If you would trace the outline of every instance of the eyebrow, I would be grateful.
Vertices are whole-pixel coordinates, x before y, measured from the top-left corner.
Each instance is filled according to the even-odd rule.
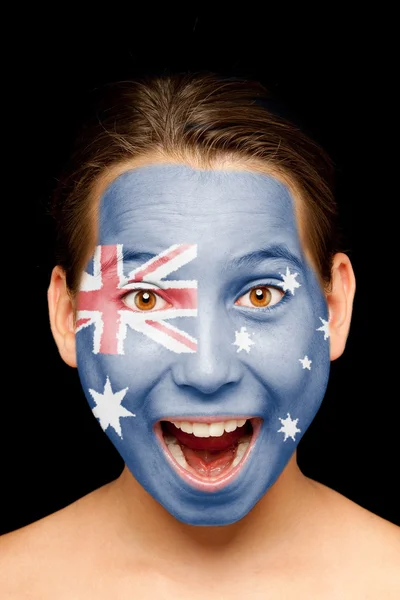
[[[269,246],[232,259],[226,262],[228,268],[238,269],[243,267],[248,268],[253,268],[268,260],[278,259],[282,259],[290,263],[299,270],[303,270],[304,266],[302,262],[298,256],[289,250],[289,248],[284,244],[277,245],[271,245]]]
[[[272,245],[231,259],[226,262],[225,268],[233,269],[246,268],[254,268],[266,261],[276,259],[281,259],[291,263],[293,267],[301,270],[305,267],[298,256],[289,250],[285,244],[278,245]],[[125,247],[122,252],[123,256],[123,262],[136,262],[142,265],[155,258],[156,254],[147,252],[137,251]]]
[[[131,249],[126,249],[124,246],[122,253],[123,262],[136,262],[140,264],[143,264],[151,259],[155,258],[156,254],[145,252],[136,251]]]

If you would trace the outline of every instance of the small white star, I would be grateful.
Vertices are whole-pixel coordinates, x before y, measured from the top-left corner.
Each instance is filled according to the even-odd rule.
[[[298,419],[291,420],[290,413],[287,413],[287,418],[285,419],[279,418],[282,424],[282,427],[276,431],[284,433],[285,436],[283,441],[286,441],[288,437],[291,437],[294,442],[295,440],[295,434],[302,431],[296,427]]]
[[[324,324],[320,327],[315,330],[319,331],[323,331],[324,335],[324,340],[328,339],[330,337],[329,326],[329,322],[320,317],[319,317],[321,322]]]
[[[294,296],[294,292],[295,288],[297,288],[301,286],[301,284],[295,279],[298,275],[298,273],[290,273],[290,271],[288,267],[286,269],[286,274],[281,274],[284,282],[282,287],[283,291],[287,291],[288,289]]]
[[[309,359],[307,355],[305,355],[303,359],[299,359],[299,363],[300,361],[304,369],[306,369],[311,370],[311,366],[312,360]]]
[[[244,349],[248,354],[250,351],[250,347],[256,343],[250,339],[250,334],[247,332],[246,327],[241,327],[240,331],[235,331],[235,342],[233,342],[233,345],[238,346],[237,353]]]
[[[107,377],[103,393],[99,393],[92,389],[88,390],[97,405],[92,410],[95,417],[98,418],[101,426],[104,431],[110,426],[113,427],[117,434],[122,438],[122,433],[120,423],[119,421],[120,417],[135,417],[136,415],[132,413],[122,406],[121,403],[128,389],[127,387],[117,392],[113,393],[109,378]]]

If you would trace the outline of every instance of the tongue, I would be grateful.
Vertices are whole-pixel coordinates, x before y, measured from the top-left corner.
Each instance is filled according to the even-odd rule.
[[[202,476],[211,477],[216,477],[221,475],[224,471],[229,469],[236,455],[237,444],[240,438],[247,434],[247,429],[246,424],[232,432],[225,432],[222,436],[214,437],[200,438],[184,432],[169,422],[164,422],[164,431],[176,437],[181,447],[183,453],[188,464]]]
[[[182,445],[181,447],[187,463],[201,475],[207,477],[215,477],[219,476],[230,467],[234,459],[236,452],[236,446],[232,446],[227,450],[212,452],[205,450],[194,450]]]

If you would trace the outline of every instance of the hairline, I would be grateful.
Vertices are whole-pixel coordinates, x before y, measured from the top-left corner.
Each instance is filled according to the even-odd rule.
[[[97,220],[99,203],[107,187],[121,175],[129,171],[142,167],[160,164],[171,164],[188,166],[195,169],[204,170],[246,171],[252,173],[257,173],[271,176],[287,187],[293,200],[293,206],[302,249],[306,257],[315,271],[323,288],[323,282],[307,243],[307,236],[306,232],[307,218],[305,213],[306,205],[298,187],[289,174],[272,163],[267,164],[265,160],[244,157],[233,154],[225,155],[208,160],[188,152],[179,155],[162,151],[153,151],[105,167],[92,186],[89,196],[89,206],[88,217],[91,223],[95,224]],[[97,234],[94,230],[88,254],[85,258],[85,265],[92,255],[93,248],[96,244]]]

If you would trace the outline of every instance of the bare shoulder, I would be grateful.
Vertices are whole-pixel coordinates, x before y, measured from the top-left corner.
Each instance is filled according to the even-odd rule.
[[[400,527],[363,508],[340,494],[319,484],[315,484],[321,489],[324,506],[325,525],[321,527],[321,537],[330,547],[327,554],[333,570],[337,567],[337,572],[343,575],[339,578],[358,589],[365,586],[365,598],[384,598],[388,600],[400,598]]]
[[[90,564],[82,557],[93,556],[94,534],[97,530],[96,523],[101,519],[102,501],[108,486],[104,486],[51,515],[29,525],[0,537],[0,599],[5,600],[17,600],[25,598],[46,600],[60,583],[73,576],[79,579],[81,570],[90,569]]]
[[[0,538],[0,598],[4,600],[41,599],[62,600],[73,597],[111,597],[115,591],[115,582],[121,580],[121,565],[127,562],[127,547],[119,544],[123,536],[113,521],[116,503],[109,486],[104,486],[58,512],[28,526]],[[300,568],[296,588],[297,598],[310,597],[310,586],[318,584],[318,597],[325,598],[396,600],[400,599],[400,528],[366,510],[325,486],[312,482],[315,493],[315,503],[302,524],[299,544],[293,540],[293,569]]]

